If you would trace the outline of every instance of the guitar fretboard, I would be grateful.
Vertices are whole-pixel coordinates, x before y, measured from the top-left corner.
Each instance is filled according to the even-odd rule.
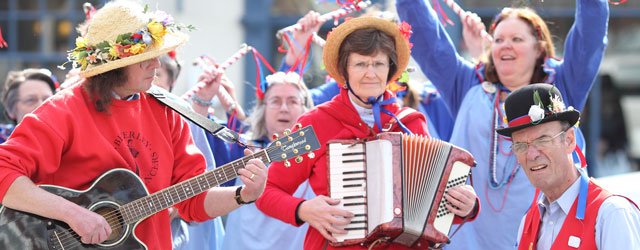
[[[245,166],[249,160],[254,159],[262,160],[265,164],[271,162],[264,149],[253,154],[228,163],[223,166],[196,176],[150,195],[131,202],[120,207],[120,212],[126,224],[131,224],[150,216],[158,212],[197,195],[211,188],[219,185],[235,178],[238,176],[237,171]]]

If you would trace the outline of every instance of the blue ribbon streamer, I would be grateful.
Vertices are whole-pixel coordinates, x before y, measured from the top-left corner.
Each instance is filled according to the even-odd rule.
[[[578,197],[578,201],[576,214],[576,218],[580,220],[584,220],[586,207],[586,203],[588,191],[588,178],[585,172],[580,169],[578,169],[581,175],[580,184],[580,188]]]
[[[375,123],[378,127],[381,132],[382,130],[382,126],[381,122],[380,113],[383,112],[388,115],[394,118],[403,131],[408,134],[412,134],[412,132],[406,128],[406,126],[399,120],[395,114],[384,108],[381,106],[391,104],[397,101],[395,97],[388,98],[390,99],[380,101],[383,96],[379,97],[381,98],[370,97],[367,99],[367,103],[372,105],[372,109]]]

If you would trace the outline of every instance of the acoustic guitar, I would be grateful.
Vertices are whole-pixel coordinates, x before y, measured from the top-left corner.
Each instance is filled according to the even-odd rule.
[[[4,206],[0,207],[0,248],[5,250],[46,249],[60,250],[65,249],[147,249],[146,245],[137,239],[133,232],[138,224],[147,217],[237,177],[239,169],[244,168],[249,159],[259,159],[266,163],[277,161],[287,161],[295,156],[295,162],[302,162],[305,152],[310,159],[314,157],[313,151],[321,147],[311,126],[307,126],[292,133],[285,132],[284,136],[272,143],[269,147],[252,154],[159,191],[153,194],[149,194],[141,179],[132,171],[125,169],[114,169],[102,174],[87,190],[76,190],[64,187],[51,185],[40,185],[43,189],[66,199],[101,215],[108,221],[112,229],[112,233],[107,240],[99,244],[88,245],[81,242],[79,237],[66,223],[11,209]]]

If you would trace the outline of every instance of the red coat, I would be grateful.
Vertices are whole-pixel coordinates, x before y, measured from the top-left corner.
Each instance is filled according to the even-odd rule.
[[[328,195],[326,143],[331,139],[345,139],[368,138],[381,132],[376,128],[372,130],[360,117],[350,101],[346,90],[342,89],[338,96],[301,116],[297,121],[303,126],[312,125],[320,142],[321,148],[313,152],[317,156],[313,159],[306,158],[300,164],[290,161],[292,165],[287,168],[280,162],[272,163],[269,169],[269,175],[264,193],[256,202],[258,208],[266,214],[298,227],[295,217],[296,206],[305,200],[291,196],[302,181],[308,180],[316,195]],[[426,120],[424,115],[415,111],[401,119],[402,123],[416,135],[428,135]],[[314,227],[309,227],[304,244],[304,249],[321,249],[329,243]],[[397,113],[400,108],[396,103],[382,106],[393,113]],[[382,124],[387,124],[393,117],[382,113],[381,118]],[[391,132],[402,132],[398,126],[394,125]],[[352,246],[344,249],[365,249],[360,246]],[[386,92],[384,99],[391,98],[391,92]],[[396,249],[403,249],[399,245]],[[327,249],[333,249],[329,245]]]

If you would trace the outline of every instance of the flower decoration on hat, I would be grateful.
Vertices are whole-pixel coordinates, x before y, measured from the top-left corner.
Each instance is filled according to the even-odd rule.
[[[543,108],[541,99],[539,94],[538,91],[535,91],[533,96],[534,100],[534,105],[531,105],[531,106],[529,110],[528,115],[533,123],[534,123],[541,120],[545,117],[545,111]]]
[[[564,102],[560,99],[560,96],[553,96],[550,92],[550,96],[551,104],[549,108],[553,113],[556,113],[561,112],[565,110],[565,106]]]
[[[387,89],[394,93],[398,98],[402,98],[407,94],[408,88],[408,83],[410,79],[409,73],[407,69],[402,74],[398,80],[389,83],[386,87],[386,89]]]
[[[185,29],[189,31],[195,29],[192,25],[188,25],[176,24],[171,16],[162,11],[158,11],[151,13],[148,23],[144,27],[137,31],[132,33],[125,33],[118,35],[115,41],[103,41],[93,45],[89,45],[86,37],[78,37],[75,43],[77,47],[72,50],[68,51],[68,62],[72,62],[74,68],[79,67],[83,71],[90,65],[96,66],[108,62],[140,54],[152,47],[161,47],[164,41],[163,39],[165,35],[174,31]],[[147,13],[147,6],[145,6],[144,13]]]
[[[511,93],[504,102],[506,115],[508,122],[506,127],[495,129],[501,135],[510,137],[513,132],[526,128],[548,122],[555,121],[563,121],[568,122],[571,126],[575,125],[579,121],[580,113],[571,106],[567,107],[564,102],[560,92],[557,88],[550,84],[544,83],[535,83],[523,87]]]
[[[412,33],[412,29],[411,25],[404,21],[402,21],[402,22],[398,24],[398,29],[399,27],[400,32],[406,41],[408,42],[410,50],[413,46],[413,44],[409,42]]]

